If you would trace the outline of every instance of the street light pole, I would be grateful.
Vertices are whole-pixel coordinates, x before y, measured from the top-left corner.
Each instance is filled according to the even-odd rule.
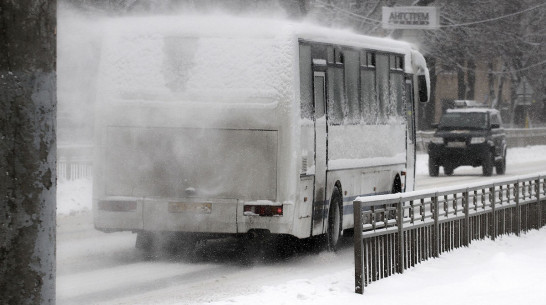
[[[56,0],[1,0],[0,5],[0,193],[1,198],[0,207],[0,299],[2,304],[55,304],[55,296],[56,157]]]

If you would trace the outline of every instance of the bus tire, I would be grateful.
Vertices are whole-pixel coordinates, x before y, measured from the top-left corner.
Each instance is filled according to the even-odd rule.
[[[139,231],[137,235],[135,246],[137,253],[141,258],[145,260],[150,260],[158,257],[158,235],[151,232],[145,231]]]
[[[391,190],[391,193],[401,193],[402,191],[402,184],[401,179],[399,175],[396,175],[396,176],[394,179]]]
[[[153,250],[154,246],[154,239],[151,232],[142,231],[137,233],[137,236],[135,244],[135,248],[146,252],[150,252]]]
[[[399,175],[396,175],[394,179],[391,191],[392,194],[399,193],[403,192],[402,191],[402,184],[401,179]],[[396,204],[392,204],[391,206],[390,204],[390,208],[394,208],[395,209],[391,209],[387,216],[389,220],[390,219],[396,219]]]
[[[326,242],[327,250],[334,252],[338,249],[342,231],[342,214],[341,210],[342,202],[342,198],[341,193],[338,187],[335,187],[330,202],[330,206],[328,216],[328,222],[326,236]]]

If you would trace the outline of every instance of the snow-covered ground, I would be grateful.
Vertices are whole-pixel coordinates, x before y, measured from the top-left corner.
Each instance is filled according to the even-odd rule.
[[[202,298],[188,302],[179,296],[183,294],[174,287],[165,290],[159,302],[155,297],[135,298],[129,302],[107,304],[134,304],[137,298],[139,304],[159,304],[164,305],[193,304],[339,304],[445,304],[511,304],[522,303],[534,305],[546,304],[546,289],[542,289],[546,280],[546,227],[538,231],[531,231],[521,237],[503,236],[494,242],[490,240],[473,241],[470,247],[459,249],[422,263],[402,274],[378,281],[365,288],[365,295],[354,294],[354,266],[350,260],[351,255],[345,255],[344,262],[337,271],[326,274],[319,269],[315,272],[304,272],[296,271],[289,275],[278,274],[281,280],[261,286],[235,289],[235,293],[210,293],[216,296],[210,299]],[[84,179],[75,181],[59,181],[57,197],[58,216],[64,222],[80,214],[88,213],[91,209],[91,180]],[[508,175],[513,168],[530,161],[546,164],[546,145],[522,148],[513,148],[508,151]],[[427,154],[419,154],[417,162],[417,179],[427,176]],[[323,253],[316,257],[311,257],[307,260],[336,260],[336,254]],[[67,250],[74,251],[78,249],[65,249],[69,245],[58,244],[59,257],[69,257]],[[259,277],[259,269],[252,269],[244,274]],[[457,170],[463,173],[475,171],[481,173],[480,169],[462,168]],[[61,275],[58,279],[65,280],[58,285],[62,285],[71,275]],[[297,266],[280,266],[279,271],[292,268],[301,268]],[[77,291],[62,291],[62,294],[77,294]],[[61,259],[57,265],[69,264]],[[230,282],[228,287],[238,284]]]
[[[63,215],[61,216],[76,214],[78,213],[91,211],[92,205],[92,183],[91,179],[80,179],[76,180],[59,180],[57,188],[57,215]]]
[[[259,293],[234,297],[218,302],[207,304],[258,304],[262,305],[299,304],[396,304],[413,305],[440,304],[444,305],[479,304],[512,305],[520,303],[537,305],[546,303],[546,291],[543,287],[546,280],[546,228],[539,231],[532,231],[521,237],[505,236],[494,242],[490,240],[474,241],[470,247],[456,250],[437,259],[432,259],[420,264],[401,275],[396,275],[373,283],[365,289],[365,295],[354,294],[354,269],[348,268],[336,273],[290,281],[282,285],[270,287],[263,287]],[[181,301],[164,304],[185,304]]]

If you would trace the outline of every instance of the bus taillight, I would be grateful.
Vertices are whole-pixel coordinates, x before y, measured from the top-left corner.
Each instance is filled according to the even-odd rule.
[[[282,216],[283,214],[283,207],[281,204],[280,206],[274,205],[276,206],[268,205],[245,205],[244,208],[244,215],[247,216]]]

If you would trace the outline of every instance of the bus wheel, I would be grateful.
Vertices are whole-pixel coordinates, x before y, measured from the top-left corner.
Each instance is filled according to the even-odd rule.
[[[391,193],[401,193],[402,191],[402,183],[399,175],[396,175],[395,179],[394,179],[391,191]]]
[[[135,244],[135,248],[145,251],[150,251],[153,249],[154,245],[154,239],[151,232],[142,231],[137,233],[136,243]]]
[[[158,244],[157,239],[157,234],[150,232],[146,231],[142,231],[137,233],[136,244],[135,242],[135,247],[138,251],[139,255],[146,260],[154,258],[157,254],[157,250]]]
[[[402,183],[399,175],[396,175],[395,179],[394,179],[391,191],[392,194],[399,193],[403,192],[402,191]],[[389,206],[389,210],[390,210],[387,215],[388,219],[395,219],[396,217],[396,204],[393,204]]]
[[[172,255],[185,257],[190,258],[194,253],[198,240],[195,236],[185,233],[164,233],[161,242],[161,250],[172,256]]]
[[[329,211],[328,220],[328,224],[326,236],[326,243],[328,251],[337,251],[342,231],[342,217],[341,208],[342,200],[341,193],[336,186],[332,195]]]

